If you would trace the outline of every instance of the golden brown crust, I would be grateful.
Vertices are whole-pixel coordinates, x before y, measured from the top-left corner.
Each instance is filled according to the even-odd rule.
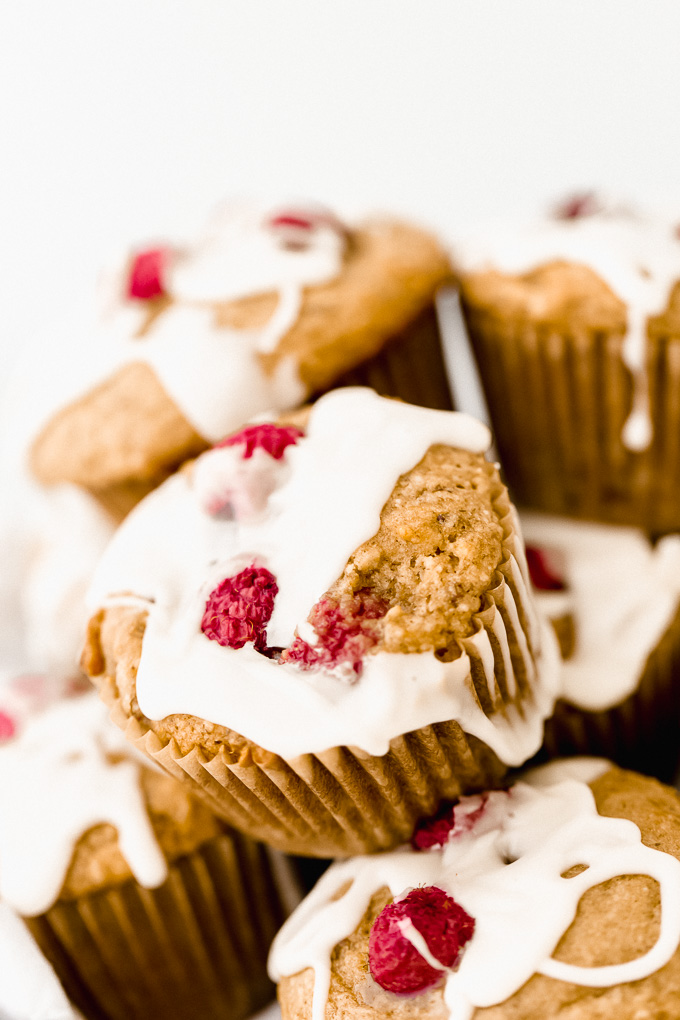
[[[502,487],[495,467],[478,455],[440,445],[432,446],[418,465],[400,478],[382,512],[379,532],[354,552],[341,577],[327,595],[341,603],[356,592],[368,590],[391,605],[386,617],[379,622],[379,642],[375,648],[395,652],[433,651],[449,661],[461,655],[460,641],[471,633],[473,616],[481,609],[482,596],[491,588],[502,557],[503,529],[493,500]],[[163,741],[173,739],[184,754],[197,746],[212,756],[223,747],[233,760],[246,765],[250,759],[265,764],[269,753],[228,728],[192,716],[174,715],[159,721],[144,718],[136,699],[136,680],[147,613],[135,607],[115,606],[99,612],[90,620],[81,663],[85,672],[99,683],[112,682],[125,712],[147,724]]]
[[[603,989],[591,989],[535,975],[513,996],[500,1005],[474,1011],[474,1020],[609,1020],[641,1020],[669,1020],[680,1015],[680,947],[668,965],[645,979]],[[657,938],[660,920],[660,902],[657,884],[643,876],[620,876],[588,891],[581,899],[575,920],[562,938],[554,954],[557,959],[580,966],[603,966],[628,961],[649,950]],[[368,971],[368,938],[372,922],[390,897],[383,889],[373,899],[357,931],[333,950],[333,971],[326,1020],[378,1020],[381,1016],[399,1020],[444,1020],[448,1015],[441,988],[408,1000],[376,989]],[[613,768],[591,784],[600,815],[629,818],[639,826],[644,843],[680,858],[680,798],[675,791],[651,779]],[[310,1020],[314,973],[306,971],[282,981],[278,989],[284,1020]]]
[[[224,825],[180,783],[164,774],[141,766],[140,781],[155,835],[161,849],[169,864],[195,850],[204,843],[225,831]],[[128,881],[133,876],[128,864],[120,849],[116,828],[109,823],[96,826],[84,834],[77,844],[59,897],[61,901],[74,899]]]
[[[371,223],[353,233],[340,275],[330,282],[306,289],[300,317],[272,354],[260,356],[265,372],[273,373],[281,359],[293,357],[309,394],[329,388],[337,378],[373,356],[431,304],[436,288],[452,276],[448,258],[436,240],[425,232],[401,223]],[[184,418],[149,366],[141,362],[127,365],[53,417],[34,442],[31,454],[31,470],[45,484],[67,480],[91,490],[119,517],[147,491],[156,486],[186,460],[198,454],[209,445]],[[216,326],[246,328],[264,324],[274,310],[276,294],[264,294],[215,305]],[[138,336],[140,346],[150,323],[174,303],[168,299],[150,304],[149,315]]]

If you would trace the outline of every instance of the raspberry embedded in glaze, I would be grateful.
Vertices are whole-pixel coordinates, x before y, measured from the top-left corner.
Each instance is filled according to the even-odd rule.
[[[454,969],[458,963],[463,949],[474,933],[475,921],[458,903],[441,888],[431,886],[412,890],[406,897],[385,907],[374,921],[369,938],[369,964],[372,976],[381,987],[390,992],[406,995],[419,994],[437,984],[446,972]],[[421,950],[426,952],[431,962],[426,959]]]
[[[526,545],[526,558],[532,585],[539,591],[565,591],[567,586],[564,576],[564,567],[563,562],[557,562],[563,559],[558,552],[536,546]]]
[[[233,577],[224,579],[209,595],[201,624],[201,631],[210,639],[225,647],[239,649],[251,641],[260,652],[266,647],[266,626],[271,616],[278,587],[274,575],[265,568],[252,565]]]
[[[243,459],[250,459],[256,449],[262,449],[276,460],[280,460],[288,446],[295,445],[304,434],[303,430],[293,427],[278,426],[271,423],[264,423],[245,427],[237,433],[216,444],[216,448],[228,447],[241,444],[244,448],[242,454]]]
[[[128,298],[146,301],[163,296],[167,291],[164,281],[165,272],[167,268],[169,252],[167,248],[156,248],[137,253],[133,258],[129,273],[127,293]]]
[[[16,723],[10,715],[4,711],[0,709],[0,742],[2,742],[10,739],[16,734]]]
[[[302,669],[322,668],[340,671],[345,679],[355,680],[360,676],[364,658],[379,641],[379,630],[375,622],[384,617],[389,606],[383,601],[369,594],[353,601],[339,604],[328,599],[322,599],[313,607],[308,621],[314,632],[314,637],[309,642],[298,635],[281,657],[282,662],[296,663]]]

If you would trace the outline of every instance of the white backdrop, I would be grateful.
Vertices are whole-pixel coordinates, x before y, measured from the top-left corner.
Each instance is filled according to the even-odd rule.
[[[15,348],[37,331],[49,343],[50,323],[92,286],[93,272],[110,247],[192,225],[214,201],[228,194],[250,192],[317,198],[346,212],[375,208],[408,213],[451,232],[479,217],[541,205],[568,189],[597,186],[656,203],[674,202],[680,161],[679,102],[680,5],[674,0],[333,0],[20,0],[5,0],[0,19],[0,369]]]

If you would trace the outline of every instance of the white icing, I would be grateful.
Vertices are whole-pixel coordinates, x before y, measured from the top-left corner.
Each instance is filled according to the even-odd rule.
[[[52,968],[41,952],[24,923],[8,905],[0,902],[0,1016],[5,1020],[75,1020],[77,1014],[70,1005],[62,988]]]
[[[565,260],[589,266],[627,306],[627,329],[623,347],[623,360],[632,374],[633,398],[630,415],[623,430],[622,441],[631,450],[644,450],[652,440],[646,360],[647,321],[650,316],[662,313],[666,308],[673,284],[680,279],[680,241],[669,223],[642,221],[635,216],[606,212],[601,214],[513,227],[498,224],[469,238],[460,240],[454,247],[454,258],[467,272],[494,268],[508,274],[519,274],[555,260]],[[538,291],[534,296],[536,314],[540,314],[541,295]]]
[[[574,614],[577,646],[573,655],[561,667],[562,697],[583,709],[598,711],[614,707],[635,691],[641,678],[647,657],[658,643],[676,611],[680,597],[680,536],[667,536],[653,547],[643,532],[634,529],[579,522],[536,514],[522,513],[522,527],[528,544],[559,551],[563,557],[568,606],[563,593],[537,593],[537,603],[548,615],[567,608]]]
[[[452,719],[489,744],[509,764],[522,764],[540,745],[543,719],[550,713],[555,695],[557,664],[552,636],[534,626],[534,638],[542,676],[537,678],[525,641],[522,648],[529,676],[535,681],[535,697],[521,715],[515,708],[487,719],[466,679],[471,668],[467,654],[446,664],[430,653],[367,655],[360,682],[347,685],[323,670],[306,671],[270,660],[249,644],[238,650],[222,647],[201,633],[200,625],[208,595],[219,582],[254,562],[273,572],[280,588],[267,632],[268,645],[287,647],[304,625],[311,608],[340,575],[351,553],[378,530],[381,510],[400,475],[415,466],[434,442],[483,453],[489,442],[488,429],[468,416],[425,409],[379,398],[369,389],[344,389],[325,396],[314,407],[305,438],[286,450],[282,467],[271,461],[276,483],[264,513],[231,521],[205,514],[205,492],[214,492],[205,463],[226,479],[229,493],[238,474],[231,452],[216,450],[199,460],[195,474],[179,473],[144,501],[123,524],[102,560],[90,593],[91,608],[111,603],[118,593],[134,592],[148,601],[148,617],[137,678],[137,695],[141,709],[151,719],[184,712],[228,726],[286,759],[346,744],[378,756],[387,752],[391,739],[421,726]],[[485,665],[490,685],[493,677],[493,653],[485,630],[470,638]],[[493,625],[513,684],[505,625],[497,612]],[[510,589],[505,587],[506,608],[524,642]],[[521,569],[515,566],[516,580],[522,585]]]
[[[333,865],[275,938],[270,958],[270,975],[277,981],[311,967],[315,974],[313,1019],[323,1020],[329,990],[332,949],[358,927],[373,894],[386,886],[397,900],[413,887],[434,885],[448,892],[475,920],[475,933],[465,948],[458,969],[445,977],[444,1000],[454,1020],[469,1020],[475,1010],[506,1001],[536,972],[590,987],[606,987],[652,975],[672,957],[680,941],[680,862],[674,857],[643,845],[636,825],[625,819],[599,816],[590,787],[553,767],[549,784],[537,769],[507,793],[491,792],[477,822],[469,832],[462,825],[443,848],[418,853],[407,846],[390,853],[357,858]],[[586,890],[619,875],[648,875],[660,883],[661,923],[658,941],[648,953],[625,964],[603,967],[577,967],[554,961],[551,954],[574,918],[580,898]],[[575,865],[586,865],[586,870],[569,879],[561,877]],[[460,805],[480,806],[482,798],[464,798]],[[410,934],[409,939],[418,950],[420,942]]]
[[[140,765],[122,734],[109,722],[106,710],[94,692],[77,699],[62,701],[30,720],[13,740],[0,747],[0,898],[24,916],[38,915],[51,907],[61,890],[78,839],[99,823],[110,823],[117,828],[120,849],[138,883],[151,888],[162,884],[167,874],[165,859],[155,839],[140,786]]]

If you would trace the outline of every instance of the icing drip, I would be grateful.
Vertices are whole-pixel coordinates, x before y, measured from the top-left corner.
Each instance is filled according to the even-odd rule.
[[[535,514],[522,514],[522,526],[528,543],[558,551],[564,559],[564,572],[568,592],[537,592],[537,603],[549,616],[571,611],[575,617],[576,645],[574,654],[561,665],[562,697],[583,709],[594,711],[605,710],[619,704],[635,691],[641,678],[648,655],[658,643],[676,611],[680,598],[680,536],[667,536],[653,547],[643,533],[635,529],[577,522]]]
[[[52,968],[43,955],[23,922],[5,903],[0,903],[0,995],[0,1016],[5,1020],[76,1020],[76,1016]]]
[[[552,783],[541,783],[540,768],[506,792],[491,792],[474,828],[455,834],[443,848],[418,853],[407,846],[391,853],[360,857],[333,865],[275,938],[270,958],[270,973],[275,982],[311,967],[315,974],[313,1019],[323,1020],[330,984],[330,957],[335,946],[357,929],[373,894],[385,887],[398,899],[411,887],[432,885],[444,890],[475,919],[475,933],[465,948],[458,970],[445,974],[444,1000],[454,1020],[469,1020],[475,1009],[506,1001],[536,972],[588,987],[604,987],[647,977],[668,962],[680,943],[680,861],[642,844],[639,829],[629,820],[599,816],[590,787],[553,769]],[[647,954],[623,964],[604,967],[576,967],[551,959],[557,944],[574,918],[580,898],[586,890],[619,875],[647,875],[659,882],[662,907],[659,941]],[[575,865],[586,865],[586,870],[569,879],[561,877]],[[462,799],[478,806],[481,797]]]
[[[26,722],[18,737],[0,747],[0,897],[22,915],[31,916],[45,912],[57,899],[67,873],[76,843],[88,830],[103,822],[117,827],[120,848],[139,884],[152,888],[163,883],[167,874],[166,862],[154,836],[139,782],[140,766],[122,734],[109,722],[106,710],[94,692],[77,699],[60,702]]]
[[[313,607],[341,573],[351,553],[378,530],[381,511],[399,476],[417,464],[432,444],[438,443],[482,453],[490,442],[487,428],[465,415],[429,410],[379,398],[370,390],[344,389],[327,395],[315,404],[305,437],[286,449],[280,461],[271,461],[276,483],[263,512],[227,521],[204,513],[201,494],[213,491],[198,460],[195,475],[201,479],[198,499],[189,473],[179,473],[139,505],[121,527],[100,564],[89,596],[92,609],[111,604],[117,593],[134,592],[148,600],[148,616],[137,680],[137,696],[144,715],[157,719],[176,713],[192,714],[229,727],[287,759],[345,744],[378,755],[386,753],[392,738],[421,726],[452,719],[486,742],[509,764],[522,764],[540,745],[543,718],[550,713],[555,694],[556,654],[551,637],[532,620],[532,639],[541,658],[541,678],[536,678],[526,642],[522,647],[530,680],[536,681],[535,703],[488,720],[466,682],[470,667],[468,654],[444,664],[432,654],[371,654],[365,658],[360,683],[345,685],[325,671],[305,671],[267,659],[248,644],[239,649],[221,647],[201,634],[200,625],[208,595],[223,580],[256,563],[273,573],[279,589],[267,627],[267,644],[288,648]],[[491,689],[495,655],[484,629],[468,639],[483,661]],[[513,684],[507,636],[500,612],[492,623]],[[511,590],[503,591],[508,615],[522,635]],[[513,562],[513,575],[520,591],[524,590],[523,568]],[[217,454],[233,454],[231,446],[205,455],[217,466]]]
[[[644,222],[625,212],[604,210],[596,214],[543,222],[527,228],[496,225],[486,233],[477,235],[455,245],[455,258],[466,271],[473,272],[494,268],[508,274],[520,274],[552,261],[566,260],[590,267],[627,306],[627,327],[622,350],[623,361],[631,373],[633,392],[631,409],[622,434],[623,445],[634,451],[645,450],[652,441],[653,431],[650,413],[646,358],[648,318],[665,311],[673,284],[680,279],[680,241],[667,223]]]

